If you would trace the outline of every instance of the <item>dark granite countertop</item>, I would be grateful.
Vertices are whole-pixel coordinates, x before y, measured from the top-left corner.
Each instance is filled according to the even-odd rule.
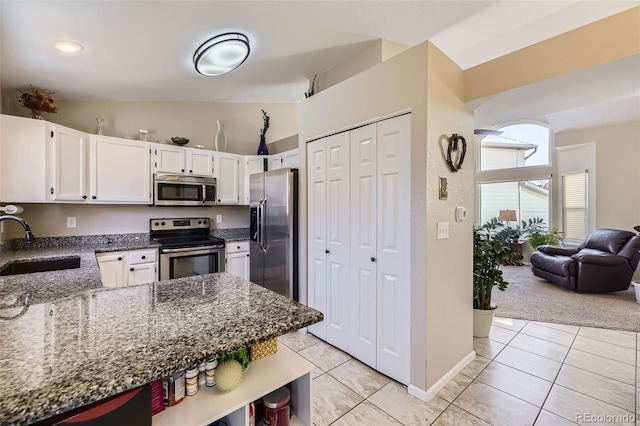
[[[238,241],[249,240],[250,234],[249,228],[229,228],[225,229],[212,229],[210,233],[213,236],[217,237],[222,238],[227,242],[233,242]]]
[[[114,395],[150,382],[173,371],[304,327],[323,320],[321,313],[228,273],[211,274],[122,288],[102,288],[94,252],[99,251],[113,251],[152,247],[150,241],[134,240],[129,243],[114,241],[110,244],[85,242],[81,245],[10,250],[0,249],[0,265],[9,260],[71,255],[81,255],[81,269],[0,278],[0,292],[5,298],[27,288],[35,292],[32,303],[25,314],[14,320],[0,322],[0,388],[3,396],[0,400],[0,425],[29,424]],[[19,307],[7,308],[4,303],[1,314],[8,317],[19,312]]]
[[[21,304],[22,296],[28,292],[31,296],[31,303],[35,304],[50,301],[92,288],[103,288],[95,253],[100,252],[123,251],[158,247],[156,242],[149,240],[148,234],[116,234],[114,235],[104,235],[69,237],[52,237],[38,238],[35,244],[29,246],[22,240],[13,240],[0,245],[0,266],[12,261],[30,260],[47,258],[52,259],[74,256],[80,256],[80,268],[38,273],[34,273],[0,277],[0,310],[15,303]]]

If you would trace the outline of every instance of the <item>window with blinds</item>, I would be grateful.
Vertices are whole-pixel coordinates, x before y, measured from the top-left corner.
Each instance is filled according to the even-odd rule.
[[[562,179],[563,212],[564,234],[565,240],[572,240],[581,241],[586,238],[587,228],[587,204],[588,200],[587,193],[588,171],[582,171],[563,174]]]

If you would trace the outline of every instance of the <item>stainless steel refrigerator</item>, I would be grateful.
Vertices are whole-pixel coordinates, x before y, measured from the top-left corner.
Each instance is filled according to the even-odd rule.
[[[250,281],[298,301],[298,240],[297,236],[298,218],[298,170],[287,168],[250,175]]]

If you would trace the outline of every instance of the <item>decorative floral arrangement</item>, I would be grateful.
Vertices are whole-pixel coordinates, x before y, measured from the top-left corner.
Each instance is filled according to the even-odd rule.
[[[270,119],[266,112],[263,110],[261,110],[263,115],[263,118],[264,126],[261,131],[261,136],[264,137],[266,136],[266,133],[269,128],[270,124]]]
[[[54,104],[54,100],[49,96],[55,93],[54,91],[42,90],[30,85],[31,90],[30,93],[20,91],[21,94],[17,98],[21,105],[31,110],[33,118],[38,118],[42,112],[53,113],[57,113],[57,108]]]
[[[318,91],[317,74],[315,74],[313,79],[308,90],[306,91],[305,92],[305,98],[308,98],[312,96]]]

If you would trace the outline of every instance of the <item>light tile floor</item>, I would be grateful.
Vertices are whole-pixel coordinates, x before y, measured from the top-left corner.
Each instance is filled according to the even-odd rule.
[[[639,333],[501,318],[495,318],[489,338],[474,338],[475,359],[453,379],[429,402],[425,403],[408,394],[406,388],[310,334],[295,332],[279,337],[280,341],[318,366],[313,372],[313,419],[316,426],[335,425],[452,425],[526,425],[557,426],[577,424],[640,424],[636,421],[640,408]]]

